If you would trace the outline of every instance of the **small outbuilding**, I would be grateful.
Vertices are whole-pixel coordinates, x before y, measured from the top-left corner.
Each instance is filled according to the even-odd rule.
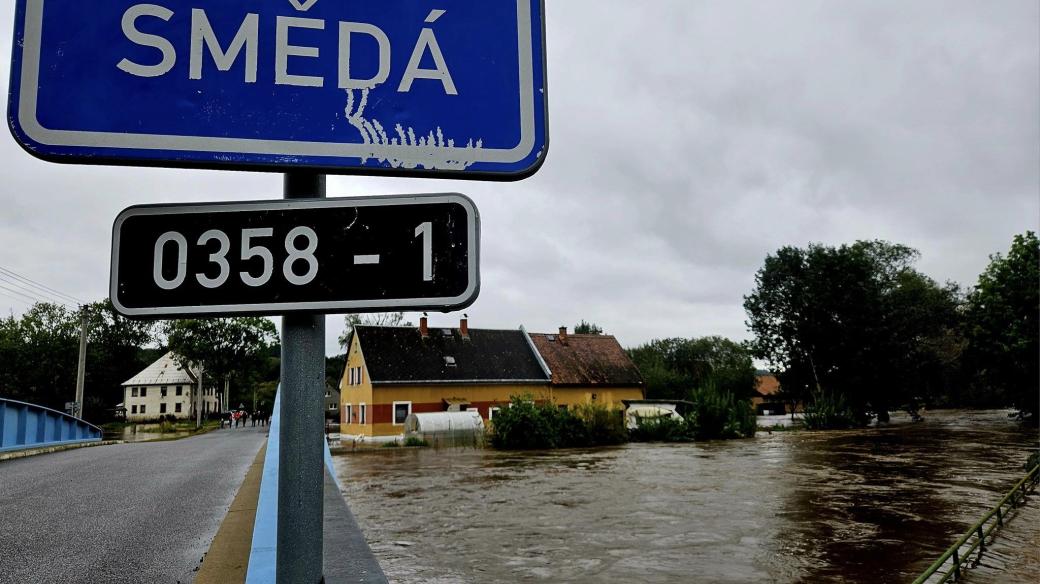
[[[483,440],[484,432],[484,420],[478,411],[446,411],[444,412],[418,413],[410,414],[406,419],[404,425],[405,437],[417,437],[431,443],[457,445],[477,444]]]

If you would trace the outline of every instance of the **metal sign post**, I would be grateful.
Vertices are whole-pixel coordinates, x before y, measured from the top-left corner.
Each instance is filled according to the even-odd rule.
[[[208,1],[172,0],[150,3],[139,0],[16,0],[8,122],[15,140],[31,155],[57,162],[286,172],[283,201],[133,207],[120,214],[113,229],[111,299],[117,312],[132,318],[192,318],[283,314],[277,581],[283,584],[316,584],[322,577],[324,314],[334,313],[461,309],[474,302],[479,291],[479,218],[473,202],[461,195],[325,200],[325,173],[465,179],[518,180],[534,174],[546,159],[548,143],[544,0],[505,0],[456,2],[292,0]]]
[[[324,314],[291,314],[283,317],[282,333],[281,388],[281,441],[279,455],[277,540],[277,582],[316,584],[322,581],[323,567],[323,545],[324,433],[325,327]],[[323,198],[327,195],[325,175],[303,173],[288,173],[283,181],[285,199]]]

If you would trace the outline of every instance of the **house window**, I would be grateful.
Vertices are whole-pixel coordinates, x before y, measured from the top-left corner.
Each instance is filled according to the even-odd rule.
[[[328,408],[330,411],[334,411],[338,409],[338,404],[334,402],[330,403]]]
[[[146,413],[146,405],[142,404],[140,407],[140,413],[142,414]]]
[[[132,405],[131,408],[131,413],[133,414],[137,414],[138,405]]]
[[[138,389],[137,387],[133,387],[132,389],[131,387],[131,396],[134,397],[138,397]]]
[[[450,367],[454,367],[457,365],[456,362],[455,358],[452,356],[444,356],[444,361],[446,366]]]
[[[488,416],[488,420],[493,420],[493,419],[495,415],[501,409],[498,407],[490,407],[489,410]]]
[[[160,397],[167,397],[168,389],[165,385],[160,388]]]
[[[345,409],[346,414],[345,418],[348,424],[352,423],[353,411],[353,404],[346,404]]]
[[[182,386],[176,386],[175,392],[176,396],[181,396],[182,394],[183,389]]]
[[[181,413],[182,411],[182,404],[180,403],[176,403],[175,406],[175,413]]]
[[[359,423],[364,426],[367,422],[367,408],[366,404],[362,403],[359,406]]]
[[[412,411],[412,402],[409,401],[405,402],[399,402],[395,401],[393,404],[393,425],[402,425],[408,416]]]
[[[140,397],[146,397],[147,395],[147,388],[145,387],[141,387],[140,390]]]
[[[364,383],[363,382],[363,368],[359,366],[357,369],[358,373],[357,372],[358,380],[358,384]]]
[[[349,385],[360,385],[363,380],[362,367],[351,367],[349,371],[350,380]]]
[[[325,398],[329,398],[330,396],[331,395],[329,390],[326,390],[324,396]]]
[[[167,411],[167,405],[164,401],[163,403],[160,403],[160,408],[159,413],[164,415]]]

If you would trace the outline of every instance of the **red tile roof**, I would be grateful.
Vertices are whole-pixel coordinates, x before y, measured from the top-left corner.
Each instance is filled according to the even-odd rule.
[[[768,373],[758,373],[756,376],[756,388],[758,392],[764,396],[771,396],[779,391],[779,383],[775,375]]]
[[[586,385],[638,387],[644,384],[640,372],[613,335],[603,335],[566,334],[564,342],[559,334],[545,333],[530,333],[529,336],[551,372],[553,385]]]

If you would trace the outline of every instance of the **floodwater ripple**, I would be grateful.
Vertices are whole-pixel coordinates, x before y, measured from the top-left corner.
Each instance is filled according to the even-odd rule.
[[[1038,447],[1036,430],[1023,427],[1002,412],[929,412],[924,422],[914,424],[898,415],[888,427],[852,431],[760,433],[755,439],[687,444],[632,444],[616,448],[522,453],[467,449],[392,449],[336,456],[334,461],[346,495],[388,577],[395,583],[520,582],[907,582],[919,574],[1002,496],[1020,476],[1029,451]],[[1007,584],[1035,582],[1035,572],[1014,569],[1029,558],[1017,558],[1012,545],[978,570]],[[1007,536],[1036,542],[1036,534],[1017,532],[1013,522]]]

